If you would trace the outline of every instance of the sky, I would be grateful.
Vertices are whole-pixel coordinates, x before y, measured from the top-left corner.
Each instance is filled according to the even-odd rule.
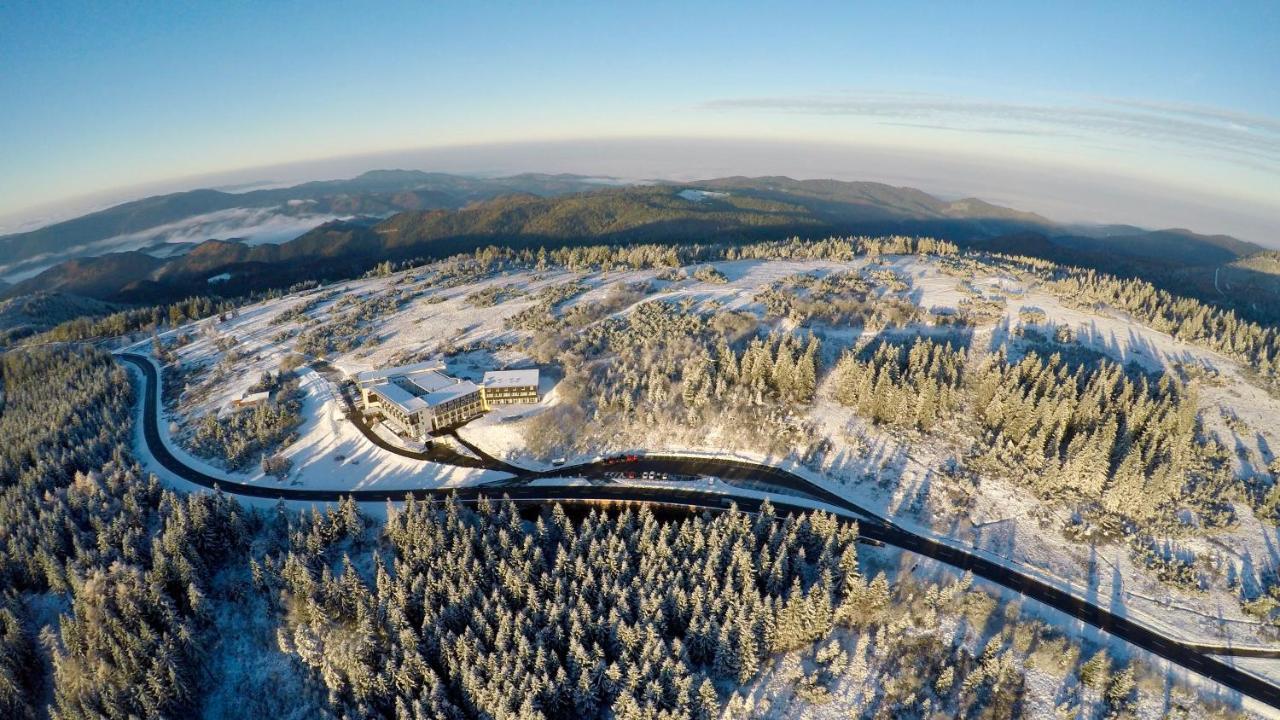
[[[335,177],[377,167],[416,167],[464,172],[577,171],[628,177],[693,177],[742,172],[907,182],[939,194],[976,195],[1068,220],[1124,221],[1236,234],[1280,246],[1280,2],[932,3],[448,2],[0,3],[0,215],[8,227],[161,191],[211,185]]]

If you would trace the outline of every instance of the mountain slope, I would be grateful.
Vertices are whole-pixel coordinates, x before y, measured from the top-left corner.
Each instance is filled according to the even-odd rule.
[[[858,227],[861,231],[874,234],[893,233],[937,235],[961,242],[1021,230],[1050,228],[1054,224],[1044,217],[999,206],[974,198],[946,201],[914,188],[893,186],[881,183],[826,180],[796,180],[785,177],[748,178],[739,176],[689,183],[694,187],[796,204],[832,224]]]
[[[1140,231],[1098,238],[1072,235],[1054,236],[1054,244],[1068,249],[1089,253],[1113,253],[1150,262],[1181,266],[1192,265],[1213,265],[1230,262],[1263,251],[1261,246],[1224,235],[1201,235],[1185,229],[1169,229],[1154,231]]]
[[[62,322],[80,317],[89,317],[105,315],[117,310],[117,306],[89,298],[57,292],[38,292],[33,294],[7,300],[0,301],[0,346],[6,346],[23,337],[46,330]]]
[[[12,297],[40,291],[59,291],[101,299],[114,299],[121,289],[131,284],[148,279],[150,274],[164,265],[164,261],[139,252],[130,251],[122,253],[111,253],[97,257],[68,260],[41,273],[34,278],[17,284],[8,290],[7,294]]]
[[[1094,228],[1058,226],[1041,217],[973,199],[945,201],[917,190],[874,183],[733,177],[686,184],[609,187],[550,197],[524,192],[467,202],[455,209],[431,208],[399,212],[384,220],[337,221],[326,223],[285,243],[252,245],[232,240],[206,240],[184,253],[161,259],[141,252],[116,253],[64,262],[3,292],[7,297],[54,289],[110,301],[152,303],[212,292],[229,296],[310,279],[350,277],[384,260],[439,257],[492,244],[514,247],[595,243],[752,240],[837,234],[891,234],[932,235],[975,249],[1032,256],[1150,280],[1159,286],[1237,309],[1263,321],[1272,315],[1271,303],[1244,302],[1242,294],[1229,296],[1214,285],[1216,268],[1254,256],[1261,248],[1226,236],[1200,235],[1184,230],[1145,231],[1129,226]],[[486,181],[404,171],[381,171],[348,181],[346,186],[379,189],[417,182],[416,201],[445,192],[451,204],[504,187],[538,187],[549,193],[570,189],[583,181],[572,176],[525,176]],[[1228,282],[1271,293],[1267,275],[1241,264]]]
[[[231,294],[314,277],[336,277],[360,271],[381,260],[415,257],[437,257],[489,244],[526,247],[548,244],[686,240],[690,238],[732,240],[782,237],[796,233],[819,236],[837,229],[799,206],[747,197],[729,197],[698,201],[682,198],[673,186],[643,186],[607,189],[556,198],[519,194],[473,204],[458,211],[438,210],[400,213],[376,224],[340,221],[328,223],[284,244],[251,246],[237,241],[207,240],[184,255],[163,260],[132,251],[64,262],[12,287],[9,296],[53,288],[116,301],[153,302],[173,299],[208,290]],[[227,273],[233,277],[211,289],[207,278]]]
[[[827,224],[798,205],[733,196],[694,201],[680,196],[678,190],[670,186],[639,186],[552,198],[516,194],[453,212],[401,213],[376,226],[377,232],[387,238],[387,247],[394,248],[451,238],[513,238],[559,240],[637,241],[697,233],[709,239],[754,236],[784,228],[819,228]]]
[[[145,198],[27,232],[0,237],[0,265],[11,265],[46,256],[61,258],[99,254],[104,250],[93,245],[121,236],[147,232],[212,213],[241,208],[274,208],[278,214],[289,216],[320,214],[361,215],[384,215],[401,211],[464,207],[468,204],[516,191],[550,195],[578,192],[599,186],[579,176],[528,174],[492,179],[399,170],[370,171],[353,179],[311,182],[289,187],[233,193],[204,189]]]

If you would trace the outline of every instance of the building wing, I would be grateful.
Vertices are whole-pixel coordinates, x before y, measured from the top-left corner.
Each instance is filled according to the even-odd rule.
[[[483,386],[487,389],[495,389],[521,387],[537,387],[539,382],[539,369],[531,369],[491,371],[485,373],[483,379]]]
[[[385,383],[371,387],[370,391],[387,403],[397,407],[408,416],[430,406],[424,399],[409,392],[399,385],[394,383]]]

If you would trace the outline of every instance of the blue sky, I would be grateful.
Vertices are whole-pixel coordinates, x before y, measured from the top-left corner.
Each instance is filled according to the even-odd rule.
[[[396,149],[609,138],[710,138],[862,147],[1009,163],[1131,180],[1246,213],[1280,213],[1280,3],[1193,3],[983,3],[980,9],[961,3],[431,3],[32,3],[0,4],[0,215],[20,217],[74,197],[164,186],[174,178],[235,176],[236,170],[382,152],[381,163],[394,164]],[[923,169],[923,185],[963,188],[965,177],[932,177]],[[619,166],[611,174],[628,175],[639,169]]]

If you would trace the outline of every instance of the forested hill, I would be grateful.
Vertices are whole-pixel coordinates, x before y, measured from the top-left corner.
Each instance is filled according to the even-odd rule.
[[[280,245],[253,245],[233,240],[207,240],[180,256],[161,258],[135,251],[66,261],[4,291],[7,298],[43,291],[59,291],[112,302],[147,304],[169,302],[200,294],[234,297],[304,281],[350,277],[385,261],[437,258],[490,245],[524,248],[641,242],[739,242],[795,236],[817,238],[833,235],[900,235],[937,237],[979,250],[1031,256],[1148,280],[1163,288],[1236,310],[1251,319],[1268,322],[1280,317],[1280,277],[1253,266],[1232,267],[1233,286],[1250,292],[1234,292],[1215,280],[1218,268],[1261,252],[1260,247],[1228,237],[1199,235],[1185,230],[1146,231],[1136,228],[1088,229],[1058,226],[1045,218],[972,199],[945,201],[917,190],[879,184],[781,178],[725,178],[686,184],[595,188],[589,192],[559,193],[586,185],[584,179],[560,176],[524,176],[467,183],[450,175],[437,186],[451,188],[447,207],[407,210],[386,218],[329,222]],[[397,183],[418,182],[420,192],[436,192],[437,175],[391,173],[362,181],[370,187],[395,187]],[[501,186],[516,190],[532,186],[540,193],[517,192],[470,203]]]
[[[823,232],[831,229],[825,221],[799,205],[740,196],[686,197],[679,188],[668,186],[643,186],[603,190],[558,198],[513,195],[453,212],[406,212],[390,218],[374,229],[385,237],[388,249],[434,243],[449,239],[492,238],[518,239],[522,245],[546,241],[584,240],[615,242],[704,238],[709,240],[763,236],[775,237],[782,232],[794,231]]]
[[[697,187],[716,192],[726,192],[799,204],[814,213],[836,220],[937,222],[949,220],[984,221],[988,224],[985,231],[982,224],[970,222],[971,232],[985,232],[1013,227],[1052,227],[1052,221],[1039,215],[998,206],[976,198],[947,201],[911,187],[898,187],[876,182],[850,182],[831,180],[796,180],[782,176],[753,178],[737,176],[694,183]]]
[[[489,244],[523,247],[585,243],[708,241],[745,241],[797,235],[815,237],[839,233],[872,233],[935,234],[972,239],[990,234],[972,223],[1000,222],[1002,230],[1017,226],[1017,222],[988,216],[982,205],[970,209],[972,217],[948,216],[931,210],[928,217],[909,208],[920,191],[883,187],[879,203],[859,213],[852,203],[837,213],[826,202],[802,196],[790,203],[766,193],[703,191],[681,186],[654,185],[604,189],[556,197],[517,193],[451,210],[404,211],[380,222],[330,222],[284,244],[251,246],[235,241],[207,240],[185,255],[163,260],[130,253],[128,259],[117,253],[62,263],[10,289],[10,296],[45,290],[59,290],[107,300],[153,302],[189,296],[193,284],[224,273],[231,275],[212,289],[227,296],[294,281],[339,275],[366,268],[380,261],[419,257],[439,257]]]
[[[734,510],[684,516],[623,507],[572,514],[549,504],[524,517],[512,502],[406,502],[374,520],[349,498],[324,511],[244,506],[222,492],[179,494],[144,472],[132,448],[134,385],[112,357],[92,346],[41,345],[0,353],[0,696],[0,718],[390,718],[596,720],[752,718],[781,708],[796,717],[934,718],[1149,717],[1246,717],[1222,706],[1235,698],[1200,698],[1173,672],[1041,620],[993,588],[918,563],[908,554],[858,543],[858,527],[821,511],[783,516],[765,504],[753,516]],[[614,432],[662,414],[668,431],[696,427],[702,438],[727,408],[764,430],[812,405],[821,392],[873,422],[924,434],[952,431],[959,410],[978,432],[975,463],[1030,463],[1039,470],[1019,473],[1055,503],[1100,500],[1108,510],[1152,523],[1165,509],[1222,538],[1220,497],[1243,496],[1208,466],[1218,450],[1187,448],[1195,432],[1184,411],[1191,397],[1175,379],[1150,385],[1113,364],[1074,368],[1030,353],[1014,365],[1003,352],[971,367],[968,350],[927,340],[846,352],[832,369],[834,389],[819,384],[823,354],[818,336],[768,331],[748,339],[732,310],[705,317],[688,305],[656,299],[610,318],[638,296],[615,292],[557,315],[551,305],[588,290],[584,283],[554,279],[540,301],[541,331],[578,337],[582,318],[599,330],[590,343],[556,346],[564,366],[600,368],[560,382],[604,382],[608,392],[559,393],[600,403],[590,424]],[[1151,323],[1157,313],[1171,334],[1271,362],[1275,336],[1138,289],[1088,276],[1054,291],[1089,302],[1105,300]],[[845,328],[892,320],[894,330],[919,319],[891,296],[878,303],[872,285],[903,280],[883,267],[789,278],[810,290],[802,297],[771,285],[767,313],[799,318],[815,310]],[[370,279],[383,287],[334,318],[308,317],[325,298],[260,321],[283,343],[327,342],[323,325],[384,327],[405,284]],[[721,247],[719,259],[849,259],[863,253],[943,253],[938,259],[978,263],[936,243],[836,241]],[[430,291],[457,290],[457,264],[474,266],[471,283],[528,274],[540,263],[509,250],[441,263]],[[553,250],[542,272],[554,275],[590,257],[602,267],[647,268],[678,251],[652,247]],[[934,492],[967,514],[978,486],[963,467],[948,481],[938,472]],[[630,359],[654,366],[681,360],[675,386]],[[218,364],[246,372],[238,341]],[[1158,565],[1179,581],[1198,566],[1180,561]],[[771,433],[780,443],[813,442],[812,434]],[[162,355],[181,350],[177,337],[154,345]],[[1274,514],[1274,492],[1258,497],[1259,509]],[[309,329],[301,336],[283,332],[290,322]],[[684,246],[683,259],[709,248]],[[1143,486],[1164,492],[1132,498]],[[812,302],[815,293],[844,302]]]
[[[79,256],[96,254],[94,244],[124,235],[157,230],[166,225],[225,210],[249,208],[273,208],[281,214],[336,213],[354,215],[385,215],[400,211],[460,207],[473,202],[515,192],[527,192],[549,195],[583,191],[597,185],[586,178],[570,175],[525,174],[502,178],[475,178],[439,173],[397,170],[377,170],[350,179],[310,182],[288,187],[236,192],[202,189],[150,197],[126,203],[30,231],[0,236],[0,266],[41,256],[68,253]]]

